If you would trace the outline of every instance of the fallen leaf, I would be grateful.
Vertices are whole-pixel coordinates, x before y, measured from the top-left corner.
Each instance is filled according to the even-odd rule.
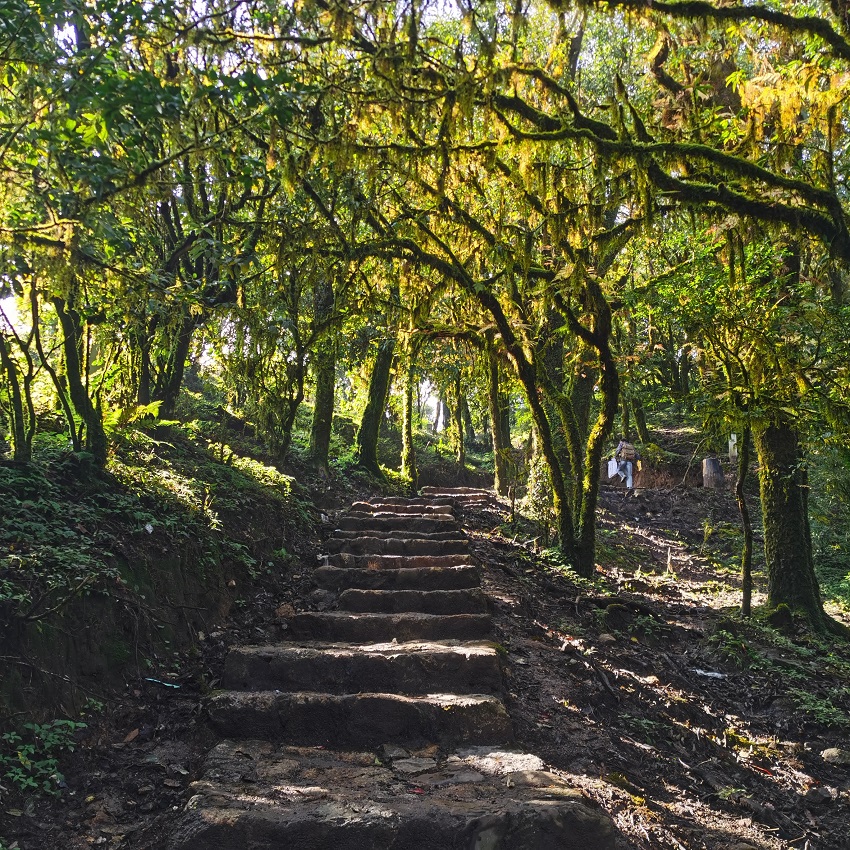
[[[125,743],[131,742],[137,738],[140,732],[139,728],[136,728],[126,735],[123,741]]]

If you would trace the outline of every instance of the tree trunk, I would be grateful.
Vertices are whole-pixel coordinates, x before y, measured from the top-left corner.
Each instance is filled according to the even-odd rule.
[[[336,348],[336,336],[334,331],[326,329],[324,335],[319,337],[314,353],[314,369],[316,385],[309,451],[311,457],[321,470],[327,473],[335,396]],[[333,314],[335,298],[333,287],[329,278],[324,277],[317,282],[313,292],[313,326],[326,326]]]
[[[328,471],[329,453],[335,397],[336,349],[335,341],[326,338],[318,344],[314,356],[314,367],[316,386],[309,449],[310,456],[320,469]]]
[[[194,331],[198,323],[198,319],[192,315],[186,314],[183,319],[174,347],[169,356],[164,374],[160,376],[158,389],[153,398],[162,402],[160,410],[161,415],[167,418],[173,415],[176,407]]]
[[[408,349],[408,354],[403,395],[402,449],[401,454],[401,473],[409,479],[411,492],[416,493],[418,486],[418,478],[414,443],[413,438],[413,393],[416,382],[415,373],[415,347],[411,345]]]
[[[622,434],[625,440],[631,442],[630,402],[626,392],[622,392],[621,416],[622,428]]]
[[[31,311],[33,332],[36,348],[41,364],[52,380],[58,398],[67,422],[73,450],[77,453],[83,449],[79,437],[73,410],[66,389],[66,382],[52,366],[44,350],[40,330],[40,325],[38,301],[38,296],[35,284],[32,285],[30,293]]]
[[[305,356],[304,348],[299,343],[295,353],[295,360],[288,368],[288,395],[281,425],[281,437],[278,449],[279,455],[281,459],[285,458],[291,446],[293,430],[299,407],[304,398]]]
[[[465,447],[464,432],[462,387],[460,370],[459,369],[454,382],[454,406],[452,422],[453,439],[455,443],[455,459],[462,472],[465,468]]]
[[[499,381],[499,364],[491,333],[488,339],[487,355],[488,359],[488,400],[489,412],[492,425],[491,429],[494,463],[494,487],[497,494],[502,495],[507,495],[510,482],[510,478],[508,462],[508,448],[504,442],[504,436],[502,424],[502,411]]]
[[[606,441],[614,427],[619,395],[619,377],[610,347],[611,327],[611,311],[598,286],[588,284],[596,306],[596,326],[594,335],[600,363],[599,373],[602,404],[595,421],[588,434],[581,480],[581,501],[574,524],[577,528],[578,546],[575,556],[575,568],[580,576],[591,577],[595,570],[596,516],[599,488],[599,470]]]
[[[826,617],[823,611],[818,583],[814,571],[806,493],[808,483],[796,432],[785,418],[781,417],[753,429],[760,470],[760,494],[763,519],[765,556],[768,576],[768,605],[772,608],[782,604],[805,615],[814,629],[826,629]]]
[[[357,438],[357,465],[376,475],[381,475],[377,457],[377,447],[380,428],[384,413],[390,380],[394,351],[396,343],[395,339],[386,339],[380,343],[370,380],[367,404],[362,416]]]
[[[82,377],[79,344],[82,334],[80,316],[75,310],[67,308],[64,299],[55,296],[52,300],[63,331],[63,351],[65,359],[69,396],[74,409],[85,425],[85,448],[93,455],[95,463],[99,466],[105,466],[107,454],[107,441],[100,412],[93,404],[86,390]]]
[[[634,415],[636,429],[640,442],[644,444],[651,442],[651,437],[647,426],[644,408],[641,400],[639,396],[632,396],[632,407]]]
[[[753,530],[748,506],[746,501],[744,488],[749,468],[749,445],[751,430],[748,425],[744,430],[738,456],[737,477],[735,489],[736,500],[741,517],[744,540],[741,562],[742,580],[742,615],[748,618],[751,614],[751,606],[753,582],[752,571]]]
[[[139,371],[137,395],[137,404],[143,406],[149,405],[151,401],[151,376],[150,340],[144,332],[140,332],[135,334],[138,351],[139,365]]]
[[[19,371],[11,355],[11,346],[4,337],[0,335],[0,361],[6,374],[10,397],[11,429],[13,448],[13,460],[19,462],[29,462],[31,458],[30,446],[26,438],[26,425],[22,393],[19,378]]]
[[[466,396],[465,395],[460,398],[461,413],[464,430],[464,439],[467,446],[471,447],[475,447],[476,436],[471,413]]]
[[[578,432],[583,440],[589,429],[594,390],[598,375],[598,369],[589,361],[592,349],[584,341],[579,341],[581,360],[578,370],[571,382],[570,393],[570,400]]]

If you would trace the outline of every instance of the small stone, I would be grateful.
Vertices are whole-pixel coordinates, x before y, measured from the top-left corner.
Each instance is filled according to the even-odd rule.
[[[850,764],[850,750],[834,747],[823,750],[821,753],[822,758],[827,762],[831,764],[845,765]]]
[[[380,751],[381,757],[388,760],[401,759],[409,758],[410,753],[402,747],[390,744],[385,744],[381,746]]]
[[[612,635],[608,633],[604,633],[599,635],[597,642],[600,644],[609,644],[616,643],[616,638]]]
[[[535,755],[500,750],[487,747],[475,747],[457,752],[460,759],[470,767],[487,775],[503,775],[520,771],[541,771],[544,767],[543,761]]]
[[[480,784],[485,780],[485,776],[477,771],[467,770],[461,770],[457,772],[441,772],[421,774],[417,775],[416,782],[422,786],[426,785],[438,788],[471,783]]]
[[[398,759],[393,762],[393,769],[406,774],[413,775],[435,770],[437,764],[435,759],[429,758],[409,758],[405,759]]]
[[[625,606],[621,604],[612,604],[606,607],[604,617],[605,625],[609,628],[619,631],[625,631],[634,619],[634,614]]]
[[[803,798],[810,804],[819,805],[830,803],[835,799],[835,790],[824,786],[817,786],[808,789]]]
[[[336,595],[329,591],[321,589],[316,589],[309,594],[310,603],[319,611],[326,611],[332,608],[336,602]]]

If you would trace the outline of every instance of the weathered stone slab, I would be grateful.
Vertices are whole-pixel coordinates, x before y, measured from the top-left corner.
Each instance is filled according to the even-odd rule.
[[[284,623],[287,627],[286,636],[301,640],[317,640],[331,642],[360,643],[374,643],[386,641],[435,640],[453,639],[472,640],[488,637],[492,627],[489,615],[477,614],[435,615],[420,613],[390,614],[356,614],[345,612],[301,612],[287,618]]]
[[[480,577],[476,567],[469,565],[437,567],[385,568],[378,569],[348,568],[325,566],[316,569],[313,575],[314,580],[318,586],[331,590],[344,590],[350,588],[396,590],[453,590],[473,588],[480,586]]]
[[[401,540],[436,541],[467,540],[466,534],[458,527],[449,530],[428,532],[403,529],[386,530],[374,529],[360,529],[348,530],[340,528],[336,529],[330,539],[335,540],[348,540],[365,537],[378,540]]]
[[[359,646],[348,644],[283,645],[243,647],[232,650],[226,660],[222,684],[227,690],[290,691],[309,691],[333,693],[386,692],[415,695],[437,692],[500,694],[502,689],[501,666],[496,650],[488,644],[461,642],[444,643],[426,642],[384,643]]]
[[[352,539],[338,538],[330,538],[324,546],[330,554],[341,553],[359,555],[404,555],[408,556],[427,555],[464,555],[468,557],[469,547],[468,541],[464,539],[437,540],[420,538],[383,538],[375,536],[360,536]]]
[[[298,744],[334,747],[376,747],[387,741],[408,745],[439,744],[443,746],[456,746],[463,743],[484,744],[509,743],[513,737],[511,721],[501,700],[491,695],[469,694],[434,694],[418,697],[384,693],[341,694],[225,691],[214,695],[207,702],[211,723],[219,734],[230,737],[253,737]]]
[[[351,508],[351,513],[367,513],[379,515],[408,515],[453,517],[451,504],[437,504],[422,500],[416,500],[416,502],[398,503],[393,503],[383,500],[378,502],[355,502]]]
[[[339,609],[354,612],[392,613],[417,612],[436,614],[488,613],[487,599],[480,590],[418,590],[348,589],[341,593],[339,599]]]
[[[366,531],[376,530],[381,531],[402,530],[411,533],[430,533],[450,531],[459,531],[459,525],[453,516],[429,516],[376,514],[364,512],[351,512],[337,520],[338,528],[343,530]]]
[[[174,832],[168,850],[278,850],[292,846],[304,850],[484,850],[614,850],[616,833],[609,818],[556,774],[540,774],[532,784],[510,775],[510,788],[503,777],[478,773],[472,782],[468,773],[439,765],[426,775],[410,775],[389,765],[376,764],[374,753],[328,753],[249,741],[238,743],[227,741],[215,748],[207,759],[202,779],[191,786],[194,794]]]
[[[363,554],[343,553],[328,554],[328,564],[347,568],[380,570],[385,569],[405,569],[435,567],[466,566],[470,564],[470,554],[464,553],[445,555],[414,555],[380,554],[369,553]]]

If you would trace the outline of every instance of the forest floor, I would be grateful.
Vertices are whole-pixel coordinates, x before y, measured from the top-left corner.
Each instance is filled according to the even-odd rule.
[[[782,634],[760,620],[744,621],[737,615],[741,588],[737,573],[737,511],[732,494],[672,483],[631,492],[605,484],[601,486],[598,568],[594,581],[579,581],[558,562],[552,551],[535,551],[534,530],[507,508],[469,511],[462,517],[481,565],[484,586],[493,603],[496,639],[505,652],[509,709],[516,725],[518,747],[542,757],[611,814],[626,848],[839,850],[850,847],[850,656],[847,645],[815,640],[791,623]],[[198,637],[198,648],[180,655],[178,672],[165,683],[139,678],[93,715],[64,771],[66,788],[61,798],[17,797],[5,792],[0,802],[0,850],[51,850],[95,847],[147,850],[165,847],[174,821],[190,796],[189,786],[215,737],[204,722],[203,695],[216,685],[229,646],[276,640],[279,607],[311,608],[323,604],[309,578],[322,542],[317,534],[285,572],[256,585],[221,627]],[[349,484],[344,490],[322,483],[312,494],[328,534],[337,513],[365,494]],[[831,613],[848,624],[848,613],[831,606]]]

